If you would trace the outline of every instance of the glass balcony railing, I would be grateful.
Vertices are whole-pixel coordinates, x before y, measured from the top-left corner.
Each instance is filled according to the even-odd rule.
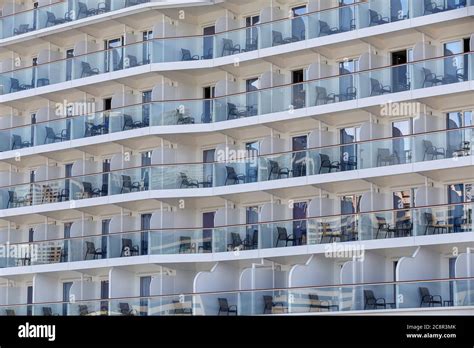
[[[37,304],[0,305],[0,315],[21,315],[44,316],[56,315],[69,316],[93,316],[100,315],[113,316],[117,315],[136,316],[169,315],[251,315],[294,314],[302,314],[375,310],[415,310],[428,308],[437,310],[461,309],[474,304],[473,278],[460,278],[456,279],[427,280],[379,283],[349,284],[328,286],[256,290],[243,290],[158,296],[81,300],[73,302],[52,302]]]
[[[29,147],[72,140],[152,126],[183,125],[218,122],[279,112],[288,112],[294,110],[394,93],[468,81],[474,79],[474,54],[469,53],[421,61],[408,64],[313,80],[297,84],[287,85],[210,99],[182,100],[155,102],[133,105],[106,111],[71,117],[66,117],[39,123],[0,130],[0,151],[9,151]],[[404,111],[415,117],[420,112],[418,103],[401,103]],[[31,77],[20,77],[26,70],[14,71],[16,80],[23,78],[27,81]],[[48,73],[43,75],[59,77],[60,72],[53,74]],[[87,105],[83,105],[82,110],[88,110]],[[48,67],[42,65],[36,69]]]
[[[139,167],[50,180],[0,187],[0,209],[6,209],[60,202],[154,190],[202,188],[220,187],[275,180],[381,167],[425,162],[446,159],[459,161],[464,157],[472,156],[471,145],[474,140],[474,127],[462,128],[424,133],[419,133],[414,135],[309,149],[302,151],[281,153],[259,156],[250,155],[246,158],[207,163],[169,164]]]
[[[77,21],[77,20],[109,12],[144,3],[152,1],[150,0],[82,0],[69,0],[64,2],[60,2],[50,5],[38,7],[38,8],[0,17],[0,38],[3,39],[66,23]]]
[[[466,7],[466,0],[448,0],[446,4],[424,9],[424,4],[429,5],[425,0],[407,0],[401,1],[373,0],[368,2],[358,3],[307,14],[302,16],[260,24],[253,27],[242,28],[209,36],[196,36],[161,38],[96,52],[3,73],[0,78],[3,89],[0,94],[7,94],[38,87],[102,74],[153,63],[205,60],[301,41],[406,19],[412,14],[416,17]],[[56,15],[46,9],[31,11],[12,16],[3,17],[4,28],[7,21],[31,22],[37,15],[50,12],[49,16],[57,16],[66,8],[58,8]],[[354,94],[352,99],[363,97],[364,91],[346,90],[353,85],[344,85],[342,90],[337,90],[336,96],[338,100],[347,99],[349,94]],[[33,28],[34,24],[22,24],[22,30],[9,23],[6,28],[15,28],[17,33],[23,33]],[[421,88],[414,86],[408,86],[408,81],[397,81],[397,86],[393,86],[393,93],[398,88]],[[376,88],[375,93],[385,93],[385,81],[378,79],[381,85]],[[431,71],[437,75],[445,76],[444,72]],[[403,67],[399,67],[400,74],[406,73]],[[370,84],[366,92],[371,94]],[[61,2],[60,6],[64,7],[68,5]],[[467,79],[467,66],[464,72]],[[46,22],[44,18],[37,23]],[[30,18],[20,19],[15,16]],[[90,8],[99,6],[91,4]],[[387,79],[392,74],[386,74]],[[54,23],[50,19],[47,23]],[[142,0],[134,0],[135,3]],[[428,2],[433,6],[434,2]],[[415,85],[416,81],[410,82]]]
[[[457,9],[468,6],[470,0],[437,0],[428,2],[423,0],[371,0],[369,1],[356,1],[355,3],[310,13],[291,18],[287,18],[261,24],[248,28],[242,28],[215,35],[215,48],[209,47],[216,56],[220,56],[249,51],[262,47],[270,47],[317,37],[347,32],[353,30],[390,23],[410,18],[414,18]],[[6,38],[18,35],[100,14],[109,12],[152,1],[150,0],[71,0],[0,17],[1,29],[0,38]],[[211,54],[211,50],[207,52],[200,51],[202,55]]]
[[[232,252],[238,255],[242,252],[254,250],[345,242],[362,242],[370,240],[393,238],[415,237],[431,235],[473,232],[474,228],[472,214],[474,203],[465,203],[379,211],[308,218],[300,220],[288,220],[218,227],[207,229],[164,229],[122,232],[105,235],[93,235],[56,240],[49,240],[7,245],[9,251],[0,258],[0,267],[13,267],[116,258],[147,255],[194,254]]]

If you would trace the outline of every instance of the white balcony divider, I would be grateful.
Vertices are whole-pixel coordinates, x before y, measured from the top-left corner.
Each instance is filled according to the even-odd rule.
[[[219,262],[214,265],[210,271],[202,271],[196,274],[193,284],[193,292],[204,292],[229,291],[238,288],[239,268],[230,263]],[[217,294],[215,295],[208,295],[204,296],[196,295],[193,296],[193,306],[195,315],[217,315],[219,308],[218,298],[222,296]],[[229,305],[233,304],[237,304],[238,298],[237,293],[233,293],[226,296]]]
[[[440,253],[425,247],[418,247],[414,252],[412,256],[406,256],[399,259],[396,269],[396,281],[418,280],[439,279],[447,276],[446,269],[441,267],[441,262],[442,258]],[[405,285],[401,285],[398,287],[398,291],[402,296],[402,301],[399,301],[399,308],[420,307],[418,292],[420,290],[416,287]],[[442,290],[447,290],[439,283],[433,282],[425,285],[429,290],[431,294],[435,294],[440,295],[445,298],[449,298],[446,293],[441,293]]]
[[[265,265],[265,260],[260,263],[252,264],[252,267],[246,268],[241,271],[239,279],[239,286],[241,290],[246,290],[269,289],[274,288],[276,273],[280,272],[270,265]],[[263,295],[273,296],[273,292],[268,290],[268,293],[245,292],[239,293],[238,306],[240,309],[242,315],[259,315],[264,313],[264,300]]]

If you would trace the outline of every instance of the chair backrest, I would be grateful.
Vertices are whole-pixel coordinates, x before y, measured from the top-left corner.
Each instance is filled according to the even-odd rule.
[[[386,148],[378,148],[377,153],[379,157],[389,157],[390,155],[390,149]]]
[[[230,166],[226,166],[227,177],[229,178],[235,176],[236,174],[235,170],[234,168]]]
[[[131,310],[129,304],[127,303],[119,303],[119,308],[121,313],[125,315],[130,314]]]
[[[51,316],[53,315],[51,307],[43,307],[42,309],[44,317],[45,316]]]
[[[130,176],[128,175],[122,175],[122,187],[127,188],[131,188],[132,184],[132,181]]]
[[[268,160],[270,165],[271,171],[271,172],[276,173],[274,172],[278,173],[279,167],[279,166],[278,162],[272,160]]]
[[[14,78],[10,78],[10,88],[13,89],[19,89],[20,83],[18,79]]]
[[[431,141],[427,140],[423,140],[422,142],[425,149],[425,150],[429,150],[432,149],[433,146]]]
[[[87,62],[82,61],[81,63],[82,71],[86,73],[90,72],[92,69],[89,63]]]
[[[323,162],[326,163],[330,163],[330,160],[328,155],[320,153],[321,166],[322,164],[323,166]]]
[[[126,249],[128,249],[126,248],[131,249],[133,244],[132,245],[132,240],[127,238],[122,238],[122,250]]]
[[[45,127],[46,131],[46,137],[49,138],[55,138],[56,135],[55,134],[54,130],[50,127],[47,126]]]
[[[218,298],[219,307],[221,308],[218,308],[222,311],[227,311],[229,309],[228,302],[226,298]]]
[[[79,312],[80,315],[85,315],[89,314],[88,308],[87,305],[80,305],[78,306]]]
[[[47,23],[52,22],[54,23],[56,19],[56,16],[54,15],[55,14],[49,11],[47,11]]]
[[[133,125],[133,119],[130,115],[124,114],[123,117],[124,121],[124,125],[123,128],[125,128],[125,127]]]
[[[370,78],[371,83],[371,87],[372,91],[380,91],[381,89],[380,82],[377,80],[373,78]]]
[[[424,71],[425,78],[431,77],[432,73],[430,69],[422,67],[423,73]]]
[[[186,248],[190,248],[191,244],[191,237],[184,236],[180,236],[180,247]]]
[[[317,86],[315,87],[316,91],[316,99],[317,103],[320,99],[326,99],[327,97],[327,91],[325,87]]]
[[[85,193],[91,193],[92,191],[92,184],[89,182],[85,182],[81,183],[83,184],[83,189]]]
[[[386,224],[386,218],[382,216],[376,216],[377,224],[378,222],[379,227],[381,227],[381,226]]]
[[[232,242],[233,246],[237,246],[242,244],[242,241],[239,233],[232,232],[231,235]]]
[[[21,147],[22,143],[22,139],[20,135],[13,134],[12,137],[13,137],[12,148],[13,149],[17,149],[15,148]]]
[[[186,49],[181,48],[183,49],[181,49],[182,56],[182,60],[189,60],[193,57],[191,57],[191,53],[190,50]]]
[[[425,221],[428,225],[432,225],[434,221],[433,214],[428,212],[424,212],[424,215]]]
[[[268,295],[265,295],[263,296],[265,308],[267,310],[271,310],[273,305],[273,297]]]
[[[281,32],[277,31],[274,31],[273,29],[272,34],[273,43],[279,43],[283,42],[283,37]]]
[[[283,239],[283,240],[287,239],[288,236],[286,228],[282,227],[277,227],[278,237],[278,239]]]
[[[5,311],[7,316],[15,316],[16,314],[14,310],[10,309],[6,309]]]
[[[229,50],[233,48],[233,41],[230,39],[228,39],[224,38],[223,41],[223,50]]]
[[[319,296],[316,294],[310,294],[308,295],[311,302],[314,301],[319,301]]]
[[[87,241],[84,243],[86,244],[86,248],[87,252],[95,252],[96,248],[95,249],[95,244],[93,242]]]
[[[364,290],[364,297],[366,301],[371,300],[375,300],[375,296],[372,290]]]
[[[326,33],[330,32],[330,28],[327,22],[320,20],[319,19],[320,31],[320,32],[325,33]]]
[[[419,287],[419,291],[420,295],[422,298],[426,296],[430,296],[430,292],[428,288],[426,287]]]
[[[376,21],[378,18],[378,14],[375,10],[369,9],[369,13],[371,22]]]

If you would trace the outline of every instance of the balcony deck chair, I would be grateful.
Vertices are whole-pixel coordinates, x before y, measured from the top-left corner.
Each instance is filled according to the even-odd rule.
[[[430,155],[432,160],[437,159],[438,159],[438,156],[442,156],[442,158],[446,158],[446,152],[445,148],[441,147],[437,147],[433,145],[431,141],[427,140],[423,140],[422,142],[425,152],[424,150],[423,160],[424,162],[426,158],[427,160]]]
[[[119,303],[119,310],[122,315],[127,316],[134,316],[138,314],[136,310],[135,309],[130,307],[129,303],[124,302],[120,302],[122,303]]]
[[[238,119],[238,118],[247,117],[250,115],[250,110],[253,108],[250,106],[239,106],[239,107],[232,103],[228,102],[227,105],[228,111],[227,120]]]
[[[191,50],[181,48],[181,55],[182,55],[181,59],[182,61],[186,61],[199,60],[200,59],[199,55],[192,55],[190,51]]]
[[[42,307],[43,316],[59,316],[59,314],[53,314],[52,308],[50,307]]]
[[[273,309],[278,306],[283,313],[285,311],[285,307],[283,302],[273,302],[273,296],[267,295],[263,295],[264,305],[264,313],[262,314],[273,314]]]
[[[141,188],[140,182],[132,182],[131,176],[127,175],[122,175],[122,184],[121,193],[125,193],[136,192],[140,191],[140,186]]]
[[[336,308],[334,309],[339,310],[339,306],[337,305],[333,305],[328,301],[324,300],[320,300],[318,295],[316,294],[308,294],[310,306],[309,307],[309,312],[313,312],[314,310],[312,309],[316,309],[317,312],[319,312],[323,309],[324,309],[330,312],[331,308]]]
[[[437,3],[430,0],[424,0],[424,11],[423,15],[432,14],[443,12],[446,10],[444,6],[439,6]]]
[[[431,295],[429,289],[426,287],[419,287],[419,292],[421,299],[420,303],[420,307],[423,307],[423,305],[428,304],[429,308],[430,307],[437,305],[442,306],[442,299],[441,295]]]
[[[199,188],[199,182],[196,180],[188,178],[187,174],[182,172],[179,173],[180,179],[180,188],[185,188],[194,187]]]
[[[144,121],[134,121],[132,116],[125,114],[123,116],[123,124],[122,131],[129,130],[146,127],[145,126],[143,122]]]
[[[66,21],[66,17],[64,18],[56,18],[55,14],[49,11],[46,11],[47,16],[47,20],[45,26],[46,27],[53,26],[65,23]]]
[[[296,42],[301,40],[297,37],[292,35],[291,37],[285,37],[284,39],[282,33],[278,31],[272,30],[272,46],[274,46],[291,43]]]
[[[83,189],[82,196],[85,198],[91,198],[100,196],[100,189],[96,188],[93,188],[91,183],[89,182],[83,182],[82,185],[83,185]]]
[[[35,30],[34,28],[30,28],[29,24],[20,24],[19,27],[14,29],[14,35],[18,35],[27,33]]]
[[[378,148],[377,151],[377,166],[381,166],[399,164],[400,160],[397,154],[393,153],[393,155],[388,148]]]
[[[315,104],[316,106],[320,105],[324,105],[328,103],[328,102],[335,103],[336,101],[336,94],[332,93],[328,94],[326,88],[318,86],[315,87],[316,91],[316,99]]]
[[[329,156],[325,154],[319,154],[320,156],[320,163],[319,174],[321,174],[323,169],[323,168],[328,170],[328,173],[331,173],[334,168],[336,171],[340,170],[341,166],[341,165],[339,161],[331,161]]]
[[[180,236],[179,253],[190,253],[191,251],[191,237],[184,236]]]
[[[97,6],[97,14],[106,13],[111,11],[111,1],[113,0],[104,0],[100,2],[99,2]]]
[[[47,126],[45,127],[46,133],[45,139],[43,144],[54,143],[57,141],[61,142],[64,141],[69,140],[69,137],[67,129],[60,130],[62,131],[58,133],[55,132],[53,128]]]
[[[12,150],[30,147],[34,145],[29,141],[23,141],[21,136],[19,135],[13,134],[12,137],[13,138],[12,145]]]
[[[133,245],[133,243],[131,239],[126,238],[122,238],[122,244],[121,257],[128,256],[138,256],[139,254],[139,246],[137,245]]]
[[[241,238],[239,233],[233,232],[231,234],[231,241],[233,242],[227,245],[227,250],[229,251],[233,251],[239,248],[243,247],[243,242]]]
[[[373,291],[371,290],[364,290],[364,310],[369,309],[378,309],[379,307],[385,309],[387,308],[387,304],[385,298],[381,297],[380,298],[376,298]]]
[[[334,27],[330,27],[328,23],[324,21],[319,20],[319,35],[317,36],[325,36],[334,34],[341,33],[341,30],[338,28]]]
[[[80,316],[85,316],[90,314],[89,309],[88,311],[88,306],[86,305],[79,305],[78,307],[78,311]]]
[[[279,179],[283,176],[286,176],[286,178],[289,178],[292,171],[289,168],[285,167],[280,167],[278,161],[268,160],[270,168],[267,180],[271,180],[273,174],[274,175]]]
[[[220,56],[232,55],[236,53],[240,53],[241,52],[241,48],[240,44],[236,44],[234,45],[233,41],[230,39],[222,38],[223,42],[222,55]]]
[[[174,307],[173,312],[173,314],[178,315],[192,315],[192,308],[185,307],[184,304],[185,303],[182,303],[178,300],[172,300],[172,303]]]
[[[10,78],[10,93],[15,92],[31,89],[35,88],[34,81],[29,85],[27,84],[21,84],[18,79],[14,78]]]
[[[231,313],[237,316],[238,314],[238,312],[237,305],[231,305],[229,306],[227,298],[218,298],[219,309],[217,315],[220,316],[222,312],[223,313],[225,313],[228,317]]]
[[[105,253],[103,248],[96,248],[94,243],[89,241],[85,241],[85,246],[86,250],[85,253],[84,260],[87,260],[87,258],[90,254],[94,260],[100,258],[105,258]]]
[[[241,182],[245,183],[246,179],[246,175],[242,174],[237,174],[234,168],[230,166],[226,166],[226,173],[227,173],[225,181],[225,185],[227,185],[230,180],[233,181],[233,184],[238,184]]]
[[[288,243],[291,242],[293,246],[294,246],[296,242],[296,238],[291,234],[289,235],[286,228],[277,226],[276,228],[277,230],[277,240],[275,246],[277,248],[280,242],[285,242],[285,247],[288,246]]]
[[[100,72],[98,68],[92,68],[90,64],[90,63],[82,61],[81,64],[82,69],[81,74],[81,78],[83,77],[87,77],[96,75],[100,74]]]
[[[195,123],[195,119],[193,117],[189,116],[187,116],[178,110],[177,111],[177,116],[178,116],[176,124],[193,124]]]
[[[371,94],[369,95],[373,96],[382,95],[386,93],[392,93],[392,89],[391,86],[386,85],[382,85],[377,79],[371,78],[370,77],[371,85]]]
[[[80,19],[95,15],[98,13],[98,10],[94,8],[90,9],[88,8],[86,4],[82,2],[78,2],[78,8],[77,15],[76,19]]]
[[[382,17],[377,11],[370,9],[369,10],[369,15],[370,19],[369,26],[379,25],[386,24],[390,22],[390,19],[387,17]]]

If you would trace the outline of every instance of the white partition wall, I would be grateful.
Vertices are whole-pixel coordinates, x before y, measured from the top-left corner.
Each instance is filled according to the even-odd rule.
[[[443,278],[441,263],[442,258],[440,254],[425,247],[418,247],[411,257],[402,257],[398,262],[396,269],[396,277],[397,281],[423,280],[438,279]],[[414,284],[402,284],[398,286],[397,295],[400,300],[398,304],[399,308],[419,307],[421,302],[420,287],[427,288],[431,295],[439,295],[446,299],[449,299],[449,284],[446,282],[434,282],[420,283]]]
[[[92,243],[95,250],[99,249],[104,250],[106,246],[105,241],[101,236],[101,224],[99,221],[87,220],[80,220],[72,222],[70,233],[71,238],[70,243],[70,247],[68,251],[70,261],[77,261],[93,259],[94,255],[87,254],[87,244]]]
[[[164,315],[169,314],[176,314],[175,310],[178,309],[173,301],[180,303],[179,307],[191,311],[193,302],[192,300],[192,296],[186,296],[183,294],[188,294],[193,292],[193,286],[196,272],[191,270],[175,269],[174,270],[162,268],[162,271],[157,275],[152,278],[150,285],[150,296],[153,297],[152,302],[149,306],[153,314],[160,314]]]
[[[110,283],[109,290],[110,298],[134,297],[139,296],[139,290],[136,285],[138,280],[135,273],[129,271],[118,267],[114,267],[109,271],[109,275]],[[114,309],[112,307],[112,312]]]
[[[33,277],[33,303],[56,302],[62,301],[62,285],[58,278],[50,275],[42,274],[35,274]],[[43,315],[42,308],[41,306],[34,306],[34,315]],[[51,308],[54,312],[58,308]],[[47,306],[50,307],[55,307],[53,306]]]
[[[292,215],[292,211],[287,204],[273,203],[265,203],[262,207],[259,216],[259,221],[262,222],[291,219]],[[259,247],[262,248],[270,248],[275,247],[278,239],[278,230],[274,225],[270,223],[271,224],[260,224]],[[289,235],[292,232],[287,231]]]
[[[260,289],[269,289],[274,287],[275,281],[275,273],[278,272],[272,265],[264,265],[263,260],[262,263],[257,264],[253,264],[251,268],[245,268],[240,274],[239,283],[239,290],[257,290],[255,291],[244,291],[239,294],[238,301],[238,310],[241,315],[259,315],[264,313],[264,302],[263,295],[273,296],[272,291],[257,291]]]
[[[339,283],[338,271],[338,267],[334,261],[336,260],[321,254],[317,255],[311,255],[305,264],[299,264],[292,266],[288,274],[288,287],[292,288],[317,286],[334,285]],[[339,304],[335,301],[339,299],[339,289],[335,288],[327,288],[323,287],[319,288],[300,290],[296,290],[292,292],[294,300],[289,305],[291,313],[308,312],[308,299],[310,294],[316,294],[320,300],[326,301],[332,305]]]
[[[109,228],[109,233],[117,235],[109,237],[108,248],[109,248],[108,253],[109,257],[114,258],[124,256],[130,256],[131,254],[130,248],[134,249],[138,248],[139,255],[142,247],[141,242],[141,237],[139,233],[133,233],[140,230],[140,220],[138,216],[122,215],[116,215],[111,218]],[[131,233],[116,234],[121,232],[129,232]]]
[[[473,280],[469,279],[467,280],[458,280],[453,283],[453,296],[452,300],[454,305],[462,306],[471,305],[474,303],[474,285]],[[455,262],[455,278],[466,278],[473,277],[474,271],[474,257],[472,254],[472,250],[468,247],[467,252],[459,254]]]
[[[238,299],[234,289],[238,289],[239,273],[239,269],[230,263],[219,262],[214,265],[210,271],[199,272],[194,279],[193,292],[199,293],[204,292],[233,291],[228,293],[218,294],[193,295],[193,306],[195,315],[217,315],[219,308],[218,298],[227,298],[228,303],[236,305]]]
[[[362,194],[360,201],[360,212],[362,213],[366,212],[387,210],[392,208],[393,202],[393,198],[392,193],[383,193],[375,191],[369,191]],[[378,218],[384,218],[387,223],[392,223],[390,214],[380,213],[367,213],[362,215],[361,213],[358,227],[359,239],[365,240],[376,239],[376,235],[378,228],[379,222]]]

